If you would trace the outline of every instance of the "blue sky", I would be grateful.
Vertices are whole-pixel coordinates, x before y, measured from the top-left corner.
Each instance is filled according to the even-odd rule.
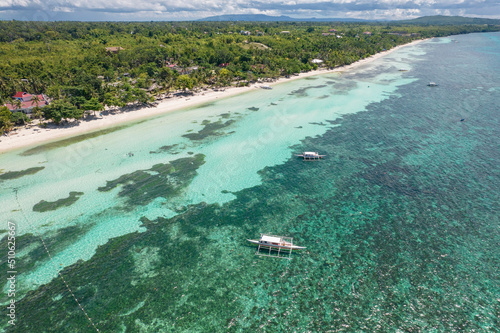
[[[404,19],[430,15],[456,15],[472,17],[495,18],[500,19],[500,0],[342,0],[233,0],[98,0],[0,0],[0,20],[7,20],[50,21],[61,20],[94,21],[155,21],[194,20],[205,17],[224,14],[265,14],[274,16],[285,15],[296,18],[343,18],[380,19]]]

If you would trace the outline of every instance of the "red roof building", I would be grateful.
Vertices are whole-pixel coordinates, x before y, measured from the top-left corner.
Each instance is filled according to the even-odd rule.
[[[21,101],[20,105],[17,103],[8,103],[4,105],[11,111],[14,112],[20,111],[27,114],[32,112],[32,108],[37,107],[35,106],[42,107],[48,105],[47,97],[42,94],[36,96],[36,100],[33,95],[25,92],[17,92],[12,98]]]
[[[28,93],[24,92],[18,92],[11,98],[17,99],[23,101],[30,101],[32,99],[32,95]]]

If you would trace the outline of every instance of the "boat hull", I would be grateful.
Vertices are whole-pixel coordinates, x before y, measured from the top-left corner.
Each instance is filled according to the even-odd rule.
[[[285,244],[284,245],[276,244],[272,244],[260,242],[259,240],[253,240],[247,239],[247,241],[265,248],[278,249],[297,250],[306,249],[306,247],[299,246],[290,244],[285,242]]]
[[[299,154],[294,155],[297,157],[300,157],[304,159],[309,160],[323,159],[326,155],[309,155]]]

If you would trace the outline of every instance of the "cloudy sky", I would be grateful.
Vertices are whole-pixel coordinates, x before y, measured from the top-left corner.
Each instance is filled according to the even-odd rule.
[[[392,19],[403,19],[431,15],[454,15],[489,18],[500,18],[500,0],[329,0],[212,0],[60,0],[0,0],[0,20],[28,20],[45,21],[68,20],[93,21],[147,21],[194,20],[210,16],[225,14],[263,14],[275,16],[285,15],[295,18],[333,18]]]

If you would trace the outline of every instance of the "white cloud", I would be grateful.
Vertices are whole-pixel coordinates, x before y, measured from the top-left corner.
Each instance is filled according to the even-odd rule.
[[[68,13],[70,12],[74,12],[74,8],[64,7],[55,7],[54,6],[53,11],[58,12],[64,12]]]
[[[196,19],[212,15],[253,13],[278,16],[283,15],[300,18],[315,16],[320,17],[340,17],[390,19],[401,19],[419,16],[440,14],[500,18],[500,0],[251,0],[139,0],[111,0],[107,1],[93,0],[0,0],[0,15],[0,19],[10,19],[1,15],[7,11],[21,16],[29,11],[32,17],[36,11],[42,11],[48,18],[63,19],[65,13],[72,13],[79,14],[82,20],[102,19],[115,20],[147,20],[151,19],[160,20],[183,20]]]

